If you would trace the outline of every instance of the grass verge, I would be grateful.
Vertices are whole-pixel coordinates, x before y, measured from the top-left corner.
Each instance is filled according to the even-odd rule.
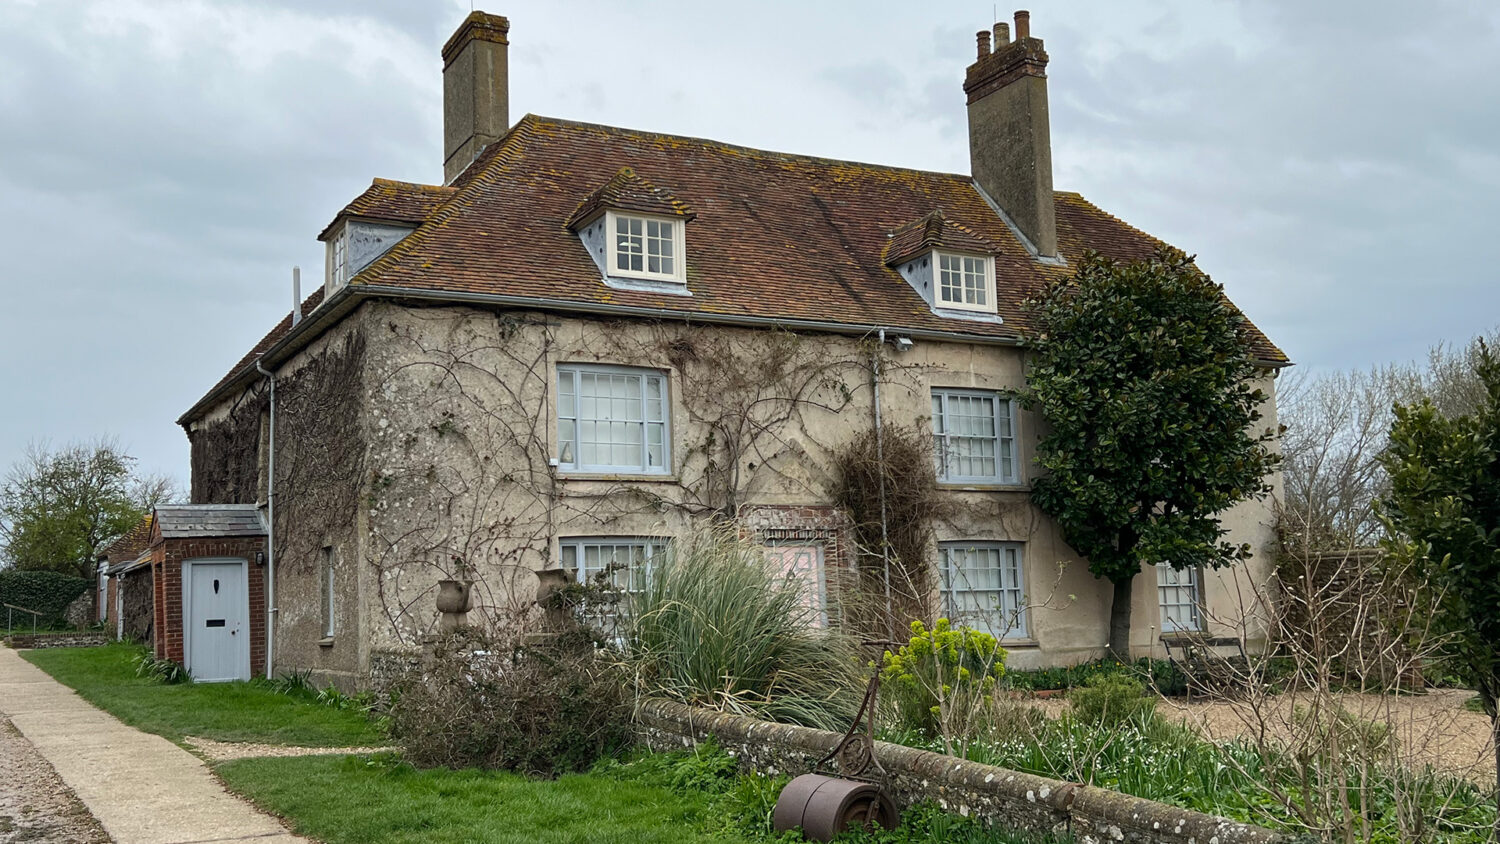
[[[438,769],[421,771],[382,757],[320,757],[234,760],[215,769],[228,785],[264,808],[290,820],[296,832],[330,844],[403,844],[407,842],[456,841],[492,844],[507,842],[736,842],[748,840],[731,834],[703,832],[709,799],[656,786],[593,775],[567,775],[554,780],[533,780],[515,774]]]
[[[89,702],[113,714],[127,724],[179,742],[188,735],[224,741],[244,741],[305,746],[365,746],[385,743],[385,737],[363,713],[337,709],[273,691],[260,683],[237,683],[163,685],[136,675],[133,659],[141,651],[133,645],[117,644],[91,648],[64,648],[23,651],[22,657],[76,691]]]

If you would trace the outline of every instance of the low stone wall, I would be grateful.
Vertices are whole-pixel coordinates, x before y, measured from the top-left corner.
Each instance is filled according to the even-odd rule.
[[[101,646],[109,643],[110,637],[104,633],[56,632],[55,633],[15,634],[4,638],[5,643],[12,648],[17,649],[67,648]]]
[[[875,755],[892,778],[893,797],[902,808],[921,801],[933,801],[960,815],[980,817],[1009,827],[1040,832],[1069,832],[1083,844],[1112,844],[1118,842],[1177,844],[1269,844],[1288,840],[1282,835],[1265,829],[1093,787],[1054,780],[879,741]],[[662,700],[647,700],[637,710],[637,732],[652,750],[681,749],[712,736],[746,768],[770,774],[803,774],[840,741],[840,734],[709,711]]]

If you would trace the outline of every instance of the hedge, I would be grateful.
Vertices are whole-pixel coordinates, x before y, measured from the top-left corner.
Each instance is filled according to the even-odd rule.
[[[70,603],[94,586],[92,581],[55,572],[8,569],[0,572],[0,604],[9,604],[41,612],[43,623],[62,621],[65,610]],[[18,618],[23,619],[29,625],[32,616],[17,614]],[[4,617],[4,613],[0,611],[0,622]]]

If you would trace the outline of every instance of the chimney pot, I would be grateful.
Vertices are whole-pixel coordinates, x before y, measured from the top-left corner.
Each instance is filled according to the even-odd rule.
[[[994,24],[996,44],[992,57],[984,58],[967,68],[964,89],[968,101],[971,171],[975,183],[1000,207],[1032,253],[1041,259],[1054,260],[1058,253],[1045,68],[1049,62],[1041,40],[1030,36],[1028,11],[1015,12],[1015,41],[1009,41],[1005,23]]]
[[[998,22],[994,24],[994,43],[997,50],[1001,47],[1010,43],[1010,24],[1006,22]]]
[[[982,30],[977,33],[977,49],[978,59],[983,59],[989,56],[991,52],[990,31]]]

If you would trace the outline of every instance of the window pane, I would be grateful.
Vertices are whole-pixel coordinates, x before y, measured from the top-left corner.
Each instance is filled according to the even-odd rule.
[[[942,570],[941,584],[942,602],[952,621],[987,631],[998,636],[1020,637],[1025,635],[1024,593],[1020,546],[1011,543],[963,544],[943,545],[941,554]]]
[[[558,403],[559,461],[575,468],[603,471],[663,471],[666,467],[667,414],[665,377],[647,372],[612,371],[601,368],[559,367],[559,398]]]
[[[572,464],[573,446],[576,439],[575,421],[568,419],[559,419],[558,428],[558,445],[559,451],[558,458],[561,463]]]

